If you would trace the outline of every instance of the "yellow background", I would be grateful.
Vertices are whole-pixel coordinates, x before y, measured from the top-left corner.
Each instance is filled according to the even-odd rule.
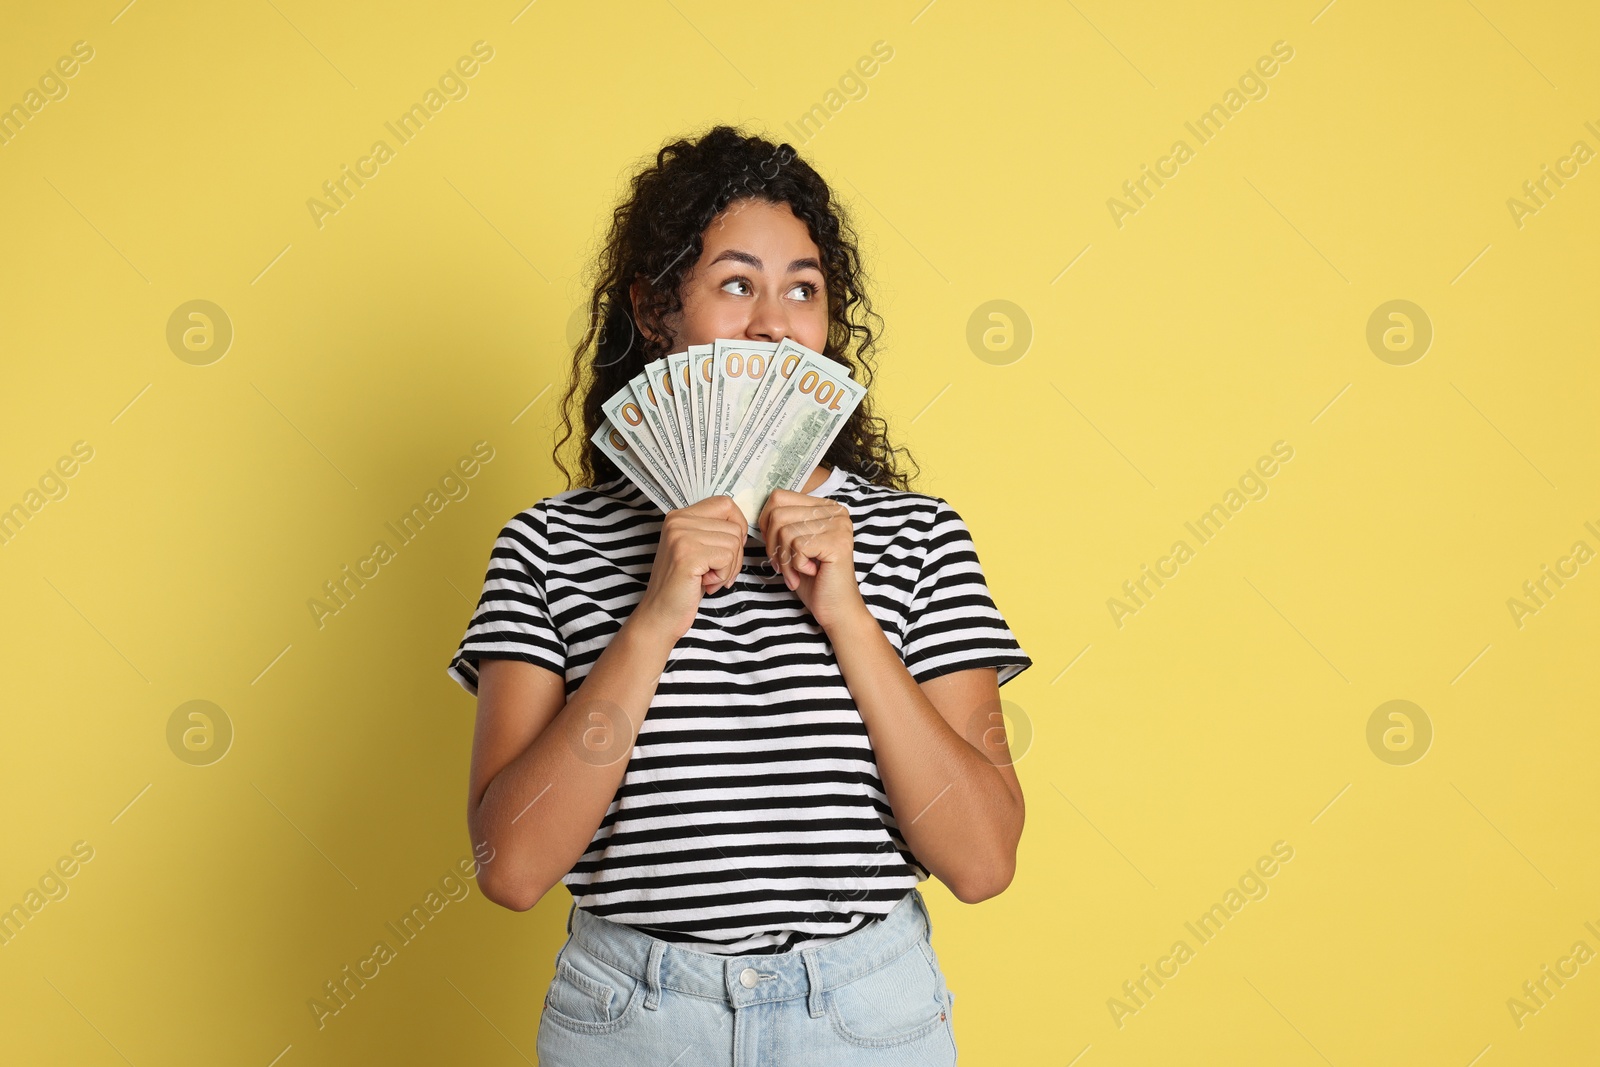
[[[1029,813],[1016,882],[975,907],[926,882],[965,1064],[1569,1064],[1600,1058],[1600,962],[1591,961],[1519,1028],[1506,1002],[1600,925],[1596,709],[1600,563],[1590,562],[1519,628],[1506,603],[1600,524],[1594,320],[1600,163],[1591,162],[1519,227],[1506,202],[1600,126],[1594,7],[1505,3],[1125,5],[722,5],[707,3],[209,4],[113,1],[9,10],[0,40],[0,104],[18,100],[80,39],[95,55],[0,153],[6,236],[0,263],[0,507],[19,502],[79,439],[95,454],[0,552],[6,683],[0,907],[17,903],[77,840],[95,855],[0,953],[5,1060],[27,1064],[527,1063],[569,895],[516,915],[473,895],[450,906],[320,1032],[306,1004],[463,856],[472,702],[445,674],[502,522],[562,486],[548,457],[570,315],[623,175],[667,138],[725,119],[795,142],[855,212],[888,327],[877,401],[927,471],[918,488],[948,498],[971,524],[997,602],[1037,665],[1008,687]],[[496,451],[469,488],[321,630],[306,605],[481,439]],[[319,230],[305,205],[479,39],[495,51],[456,99]],[[193,298],[224,308],[236,334],[223,359],[194,367],[167,347],[167,318]],[[196,698],[220,706],[236,732],[225,759],[192,767],[167,747],[168,718]],[[1380,761],[1365,733],[1374,708],[1412,700],[1433,726],[1431,750],[1407,766]],[[1399,298],[1420,306],[1435,334],[1423,358],[1392,366],[1365,339],[1374,309]],[[1208,545],[1184,530],[1280,439],[1295,453]],[[1209,945],[1184,930],[1281,839],[1295,853]],[[1023,309],[1034,339],[994,365],[968,348],[968,318],[996,298]],[[1207,145],[1185,130],[1280,40],[1295,53]],[[894,54],[808,141],[788,130],[880,39]],[[1119,228],[1106,203],[1182,137],[1196,155]],[[1183,537],[1196,553],[1120,628],[1106,603]],[[1182,938],[1196,955],[1120,1027],[1107,1003]]]

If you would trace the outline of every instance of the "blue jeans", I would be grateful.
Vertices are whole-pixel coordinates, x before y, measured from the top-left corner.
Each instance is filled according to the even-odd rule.
[[[844,1065],[943,1067],[957,1063],[950,993],[930,942],[931,922],[921,894],[914,888],[884,918],[834,941],[781,954],[726,956],[692,951],[573,907],[537,1034],[538,1060],[543,1067],[837,1067]]]

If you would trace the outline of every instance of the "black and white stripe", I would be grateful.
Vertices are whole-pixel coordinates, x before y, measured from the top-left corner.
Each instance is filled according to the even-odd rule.
[[[762,540],[751,535],[735,586],[706,598],[692,627],[678,643],[660,682],[617,793],[585,854],[563,881],[583,909],[687,947],[722,954],[782,952],[842,936],[882,916],[928,873],[905,846],[878,774],[868,735],[822,628],[769,565]],[[481,598],[447,672],[474,695],[480,658],[516,658],[561,674],[569,698],[644,594],[664,515],[631,483],[620,477],[596,487],[569,490],[540,501],[509,520],[495,541]],[[812,494],[840,501],[851,510],[858,581],[866,603],[917,682],[967,668],[994,666],[1002,685],[1032,664],[992,602],[968,528],[944,499],[875,485],[836,469]]]

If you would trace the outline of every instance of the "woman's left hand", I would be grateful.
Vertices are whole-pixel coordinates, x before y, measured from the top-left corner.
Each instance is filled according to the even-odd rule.
[[[853,526],[846,506],[836,501],[784,489],[772,490],[757,520],[770,560],[825,631],[866,608],[856,578],[853,543]]]

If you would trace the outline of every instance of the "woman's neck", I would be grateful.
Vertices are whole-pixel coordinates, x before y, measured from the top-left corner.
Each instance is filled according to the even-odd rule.
[[[825,466],[819,465],[811,473],[801,490],[802,493],[809,493],[824,482],[831,473],[831,469]]]

